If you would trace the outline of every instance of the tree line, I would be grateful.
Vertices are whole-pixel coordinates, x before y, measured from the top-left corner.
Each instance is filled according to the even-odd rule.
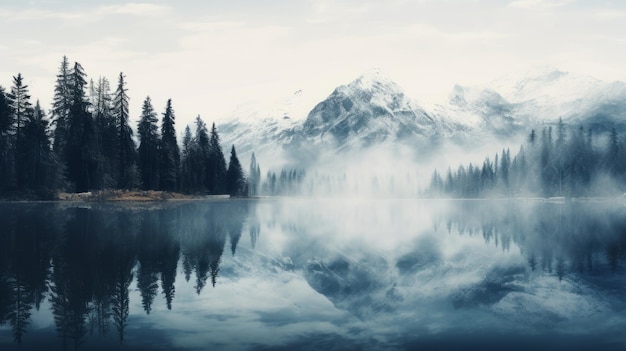
[[[450,167],[444,175],[437,170],[433,172],[427,194],[431,196],[474,197],[501,196],[541,196],[545,197],[605,195],[610,195],[626,184],[626,146],[619,136],[615,128],[611,129],[607,136],[596,137],[591,130],[580,127],[568,128],[560,118],[554,131],[553,126],[544,127],[539,136],[533,128],[528,136],[527,140],[520,148],[517,154],[512,157],[509,149],[503,149],[500,153],[496,153],[492,161],[488,156],[481,165],[462,165],[454,172]]]
[[[7,90],[0,85],[0,197],[16,197],[55,198],[58,191],[79,192],[107,189],[137,189],[192,193],[243,195],[247,193],[247,183],[234,144],[231,149],[230,162],[226,164],[218,133],[213,123],[210,134],[200,116],[196,117],[194,134],[187,125],[181,151],[177,139],[175,124],[176,118],[171,98],[167,101],[160,123],[149,95],[145,98],[137,127],[137,145],[129,119],[129,98],[125,75],[120,73],[115,91],[111,92],[110,82],[104,77],[88,81],[81,63],[75,62],[72,67],[64,55],[56,79],[52,108],[48,114],[40,105],[38,99],[34,105],[22,75],[14,76],[11,88]]]

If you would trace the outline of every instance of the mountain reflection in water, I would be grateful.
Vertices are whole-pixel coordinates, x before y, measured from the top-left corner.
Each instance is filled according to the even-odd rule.
[[[205,349],[209,347],[247,349],[398,349],[513,348],[623,349],[626,345],[622,332],[625,326],[624,261],[626,254],[626,211],[622,203],[612,201],[555,203],[525,201],[313,200],[281,199],[258,201],[233,201],[151,205],[88,205],[0,203],[0,349]]]

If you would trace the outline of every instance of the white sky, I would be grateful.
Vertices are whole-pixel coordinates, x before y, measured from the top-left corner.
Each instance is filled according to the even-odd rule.
[[[120,70],[127,76],[132,118],[136,122],[144,97],[150,95],[157,111],[162,113],[167,98],[172,98],[179,132],[199,113],[207,123],[226,117],[240,104],[252,99],[279,99],[302,89],[313,105],[330,94],[337,85],[346,84],[368,69],[378,67],[407,90],[408,94],[420,102],[446,97],[456,82],[465,85],[480,84],[509,73],[548,65],[606,80],[626,80],[626,1],[538,0],[338,0],[307,0],[151,1],[130,3],[122,1],[0,1],[0,84],[8,88],[13,75],[22,72],[34,95],[49,109],[56,74],[63,55],[81,63],[90,77],[106,76],[115,84]]]

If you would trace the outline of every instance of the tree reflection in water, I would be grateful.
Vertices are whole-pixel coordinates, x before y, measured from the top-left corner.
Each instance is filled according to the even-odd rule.
[[[519,247],[526,260],[531,271],[539,269],[547,273],[555,273],[561,280],[567,272],[585,273],[600,272],[608,269],[615,271],[626,254],[626,208],[620,202],[569,202],[559,203],[527,201],[502,200],[493,202],[479,201],[460,201],[440,215],[440,223],[445,221],[448,232],[455,230],[461,235],[482,235],[485,243],[499,246],[504,250],[509,250],[512,242]]]
[[[193,204],[154,209],[138,208],[117,208],[112,206],[70,207],[46,204],[1,205],[0,225],[3,229],[0,250],[0,322],[10,324],[13,331],[14,341],[19,344],[28,329],[33,308],[39,309],[42,302],[47,296],[50,302],[57,334],[62,340],[64,349],[79,349],[89,332],[106,335],[113,324],[120,340],[123,341],[129,315],[129,288],[135,276],[145,312],[149,314],[159,290],[159,281],[167,308],[171,309],[175,294],[175,282],[179,257],[182,250],[186,276],[194,272],[197,278],[196,292],[200,294],[210,273],[212,286],[217,283],[220,261],[228,235],[233,254],[245,222],[248,203],[235,201],[213,205]]]

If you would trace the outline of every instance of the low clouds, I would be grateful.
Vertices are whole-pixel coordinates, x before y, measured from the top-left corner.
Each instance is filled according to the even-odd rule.
[[[51,20],[74,21],[82,23],[106,16],[119,15],[128,15],[141,17],[146,16],[153,16],[166,14],[172,10],[170,6],[147,3],[129,3],[125,4],[101,6],[88,9],[77,9],[71,10],[59,8],[51,8],[47,9],[37,8],[16,8],[12,9],[4,8],[0,8],[0,17],[7,21],[13,22],[26,21],[32,23],[39,20]]]
[[[173,9],[169,6],[160,4],[144,3],[129,3],[127,4],[123,4],[108,6],[101,7],[100,11],[104,13],[119,14],[138,16],[146,16],[163,15],[169,13]]]
[[[573,2],[573,0],[517,0],[509,3],[508,6],[517,8],[530,9],[554,8],[564,6],[568,4]]]

